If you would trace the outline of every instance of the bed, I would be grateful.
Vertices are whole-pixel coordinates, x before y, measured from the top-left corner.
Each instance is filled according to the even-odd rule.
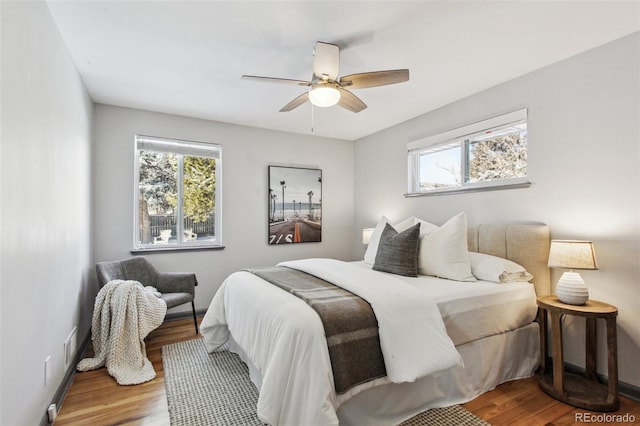
[[[432,304],[438,317],[428,319],[434,325],[422,325],[420,314],[403,299],[396,302],[404,307],[386,314],[376,310],[387,373],[337,394],[323,324],[315,311],[303,300],[269,283],[251,271],[240,271],[229,275],[215,296],[202,323],[201,330],[208,350],[212,351],[226,343],[248,365],[251,379],[260,391],[257,412],[263,422],[276,425],[326,425],[388,425],[397,424],[429,408],[442,407],[466,402],[504,382],[531,376],[537,367],[539,354],[539,329],[536,321],[536,295],[550,294],[550,279],[547,264],[550,231],[546,225],[483,225],[465,226],[465,243],[470,253],[481,253],[513,261],[533,275],[533,284],[523,279],[505,284],[482,280],[465,282],[426,276],[406,277],[373,270],[368,262],[339,262],[326,259],[312,259],[282,263],[284,267],[302,270],[329,282],[351,280],[356,284],[338,283],[359,296],[359,282],[367,281],[365,292],[371,287],[393,285],[395,293],[407,294],[425,306]],[[374,293],[365,297],[372,307],[383,311]],[[422,343],[415,337],[431,333]],[[397,295],[383,296],[392,299]]]

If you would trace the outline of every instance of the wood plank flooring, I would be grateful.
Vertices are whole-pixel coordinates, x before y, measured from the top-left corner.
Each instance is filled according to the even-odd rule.
[[[146,338],[147,355],[153,364],[157,374],[154,380],[136,386],[119,386],[104,368],[87,372],[77,373],[58,415],[55,425],[146,425],[161,426],[170,424],[169,420],[161,355],[161,346],[198,337],[195,333],[192,319],[166,322]],[[598,414],[564,404],[552,398],[540,390],[534,378],[530,378],[506,383],[462,406],[493,425],[521,425],[525,426],[548,425],[570,425],[582,423],[579,416],[585,413]],[[635,423],[640,425],[640,403],[622,397],[620,410],[609,414],[629,414],[635,416]],[[617,424],[611,422],[591,423],[592,424]]]

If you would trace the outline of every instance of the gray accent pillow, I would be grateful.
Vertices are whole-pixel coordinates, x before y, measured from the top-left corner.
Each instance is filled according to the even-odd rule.
[[[418,273],[418,256],[420,237],[420,222],[412,226],[399,234],[389,223],[387,223],[380,237],[378,249],[373,267],[374,270],[391,273],[404,276],[417,277]]]

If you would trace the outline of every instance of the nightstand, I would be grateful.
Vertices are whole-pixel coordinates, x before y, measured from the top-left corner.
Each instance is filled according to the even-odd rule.
[[[553,397],[574,406],[596,411],[613,411],[619,409],[618,382],[616,319],[618,313],[617,308],[606,303],[594,300],[589,300],[583,305],[572,305],[563,303],[555,296],[546,296],[537,298],[537,303],[539,307],[540,345],[541,354],[538,375],[538,382],[541,389]],[[586,320],[585,359],[586,372],[585,376],[564,372],[562,318],[566,315],[583,316]],[[596,375],[596,321],[599,317],[606,322],[608,362],[608,386],[599,382]],[[551,329],[552,364],[548,361],[547,352],[547,324],[549,320]]]

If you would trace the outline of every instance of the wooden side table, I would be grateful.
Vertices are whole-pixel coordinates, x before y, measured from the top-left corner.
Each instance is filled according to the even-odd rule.
[[[616,307],[596,300],[588,300],[585,305],[572,305],[563,303],[555,296],[546,296],[537,298],[539,308],[540,339],[541,345],[540,368],[538,374],[538,382],[541,389],[555,398],[571,405],[595,411],[613,411],[619,409],[618,382],[616,318],[618,312]],[[565,372],[563,355],[562,318],[566,315],[573,315],[584,317],[586,321],[586,343],[585,376]],[[608,386],[599,382],[596,375],[596,321],[599,317],[606,322],[608,359]],[[551,324],[552,342],[552,366],[547,358],[547,313]]]

